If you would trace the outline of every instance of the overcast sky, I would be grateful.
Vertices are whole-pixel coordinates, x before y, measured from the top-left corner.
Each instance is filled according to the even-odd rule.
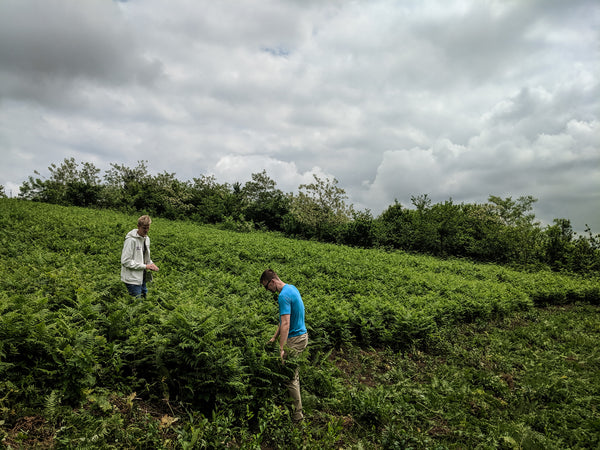
[[[428,193],[434,202],[485,203],[490,195],[505,197],[535,196],[535,215],[544,225],[556,218],[568,218],[579,232],[588,224],[600,234],[600,2],[593,0],[375,0],[361,1],[165,0],[0,0],[0,183],[13,197],[35,169],[47,177],[49,165],[74,156],[77,163],[92,162],[104,174],[112,162],[134,168],[139,160],[147,160],[150,173],[174,172],[179,181],[214,174],[220,183],[245,182],[264,169],[284,192],[296,191],[300,184],[312,181],[312,174],[337,180],[356,209],[370,209],[375,216],[396,200],[411,208],[410,197]]]

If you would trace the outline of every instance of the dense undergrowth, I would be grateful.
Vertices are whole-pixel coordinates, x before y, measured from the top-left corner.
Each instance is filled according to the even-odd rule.
[[[151,232],[153,258],[160,268],[146,301],[130,299],[119,279],[119,258],[124,235],[135,226],[136,217],[108,211],[61,207],[16,200],[0,200],[0,439],[13,448],[36,446],[130,448],[190,448],[241,447],[249,448],[430,447],[580,448],[597,445],[600,428],[598,354],[600,285],[597,278],[544,272],[524,273],[498,266],[290,240],[271,233],[235,233],[189,223],[154,219]],[[270,266],[301,290],[306,307],[310,344],[301,365],[303,395],[308,418],[300,427],[292,426],[283,385],[295,365],[280,365],[275,349],[266,344],[277,323],[276,301],[257,283],[261,272]]]

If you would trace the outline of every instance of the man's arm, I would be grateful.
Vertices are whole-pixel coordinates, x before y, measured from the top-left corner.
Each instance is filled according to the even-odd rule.
[[[152,262],[148,263],[150,264],[139,263],[135,261],[135,250],[136,244],[134,240],[129,240],[124,243],[121,258],[121,264],[129,269],[138,270],[142,270],[146,269],[154,271],[158,271],[160,269]]]
[[[284,357],[284,347],[287,341],[289,331],[290,323],[290,314],[280,315],[281,320],[279,328],[280,338],[280,354],[282,361]]]

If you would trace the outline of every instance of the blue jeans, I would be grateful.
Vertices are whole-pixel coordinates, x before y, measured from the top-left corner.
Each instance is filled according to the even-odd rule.
[[[130,284],[126,283],[125,284],[130,295],[135,297],[138,298],[146,298],[147,292],[147,287],[145,281],[143,284],[139,285]]]

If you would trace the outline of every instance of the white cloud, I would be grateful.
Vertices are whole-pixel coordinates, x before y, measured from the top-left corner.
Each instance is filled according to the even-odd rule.
[[[374,181],[363,185],[368,188],[361,202],[383,208],[393,203],[394,198],[410,208],[410,197],[428,193],[436,202],[451,198],[457,201],[483,202],[491,195],[509,196],[515,198],[524,195],[532,195],[538,199],[543,222],[550,223],[553,218],[573,218],[568,213],[576,210],[583,230],[583,223],[594,223],[598,218],[597,208],[593,207],[600,192],[600,156],[597,145],[600,140],[600,125],[599,121],[586,122],[573,120],[568,123],[563,131],[556,134],[541,134],[532,140],[523,137],[512,139],[496,134],[493,129],[473,138],[466,147],[454,144],[446,139],[438,141],[429,149],[417,148],[385,152]]]
[[[328,178],[331,180],[335,177],[331,174],[326,172],[319,167],[315,166],[306,171],[301,172],[294,162],[284,162],[273,158],[257,156],[242,156],[228,155],[220,158],[211,174],[222,182],[233,183],[237,181],[243,184],[247,181],[251,181],[251,175],[266,170],[268,176],[277,183],[277,188],[286,193],[291,192],[295,192],[300,185],[314,182],[313,174],[322,179]]]

